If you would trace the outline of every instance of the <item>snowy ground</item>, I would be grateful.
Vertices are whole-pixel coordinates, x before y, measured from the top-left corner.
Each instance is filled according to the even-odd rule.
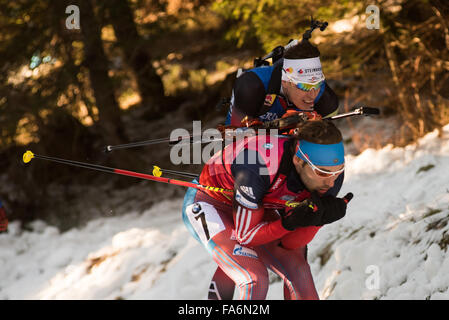
[[[322,299],[449,299],[449,256],[446,249],[449,243],[449,125],[444,128],[443,136],[439,139],[436,132],[427,135],[416,144],[403,148],[386,147],[380,150],[368,149],[358,156],[348,156],[345,182],[341,194],[351,191],[355,196],[344,219],[322,228],[310,245],[309,259],[319,294]],[[39,221],[32,223],[33,231],[24,231],[18,223],[11,223],[8,234],[0,234],[0,299],[205,299],[209,281],[216,267],[205,250],[190,236],[182,223],[180,214],[182,199],[178,198],[155,205],[144,213],[132,212],[124,216],[103,218],[92,221],[81,229],[72,229],[63,233]],[[270,288],[268,299],[282,299],[282,284],[276,281]]]

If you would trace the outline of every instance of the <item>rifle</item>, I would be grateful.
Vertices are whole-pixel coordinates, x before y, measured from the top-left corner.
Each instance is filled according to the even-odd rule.
[[[271,65],[267,60],[271,58],[273,64],[284,56],[285,51],[299,43],[298,39],[291,39],[286,46],[279,46],[275,47],[272,51],[263,57],[259,57],[254,59],[254,67],[267,66]],[[308,41],[311,37],[313,31],[318,28],[322,31],[324,31],[328,25],[327,21],[322,22],[318,20],[314,20],[312,15],[311,17],[310,28],[305,31],[302,37],[302,41]]]

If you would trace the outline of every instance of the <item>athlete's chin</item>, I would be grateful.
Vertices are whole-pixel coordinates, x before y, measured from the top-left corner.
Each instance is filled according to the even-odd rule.
[[[318,189],[317,191],[320,195],[324,195],[329,189],[330,188],[325,188],[323,189]]]
[[[313,108],[314,104],[314,103],[313,101],[309,102],[303,101],[303,103],[304,107],[309,108]]]
[[[313,110],[314,103],[307,103],[303,101],[301,101],[297,103],[294,103],[297,108],[303,110]]]

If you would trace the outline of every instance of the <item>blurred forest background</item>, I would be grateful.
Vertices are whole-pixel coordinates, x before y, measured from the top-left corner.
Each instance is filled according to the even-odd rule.
[[[29,221],[39,218],[64,229],[79,225],[92,217],[120,214],[134,208],[124,206],[123,202],[138,203],[142,210],[159,200],[182,195],[184,188],[76,168],[39,160],[24,165],[21,160],[23,152],[29,149],[38,154],[93,163],[142,172],[151,172],[152,164],[199,173],[200,166],[174,166],[169,162],[169,145],[129,149],[106,154],[102,152],[104,146],[169,136],[172,129],[183,127],[190,131],[193,120],[201,120],[204,129],[223,123],[227,109],[215,107],[222,97],[229,97],[238,67],[251,68],[254,58],[265,55],[278,45],[286,45],[290,39],[298,39],[309,26],[310,16],[330,23],[324,32],[314,31],[312,40],[319,48],[326,77],[340,98],[340,112],[346,112],[356,103],[381,108],[382,114],[377,120],[379,131],[373,134],[357,129],[350,138],[359,152],[368,147],[380,147],[386,143],[404,145],[432,130],[440,128],[449,121],[449,3],[445,0],[372,0],[367,1],[337,0],[107,0],[69,0],[0,0],[0,196],[11,220]],[[367,5],[377,5],[380,9],[380,29],[366,29]],[[80,10],[80,29],[68,29],[66,7],[76,4]],[[352,120],[344,120],[339,126],[354,127]],[[391,131],[388,135],[379,130],[388,126]]]

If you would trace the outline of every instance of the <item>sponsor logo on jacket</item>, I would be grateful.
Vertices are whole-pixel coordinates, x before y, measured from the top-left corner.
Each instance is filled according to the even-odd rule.
[[[238,244],[236,244],[233,250],[233,255],[239,256],[243,256],[253,258],[258,258],[257,253],[253,250],[246,247],[244,247]]]
[[[254,202],[252,202],[248,200],[237,190],[235,195],[235,199],[238,203],[247,208],[253,209],[257,209],[258,208],[258,204]]]

